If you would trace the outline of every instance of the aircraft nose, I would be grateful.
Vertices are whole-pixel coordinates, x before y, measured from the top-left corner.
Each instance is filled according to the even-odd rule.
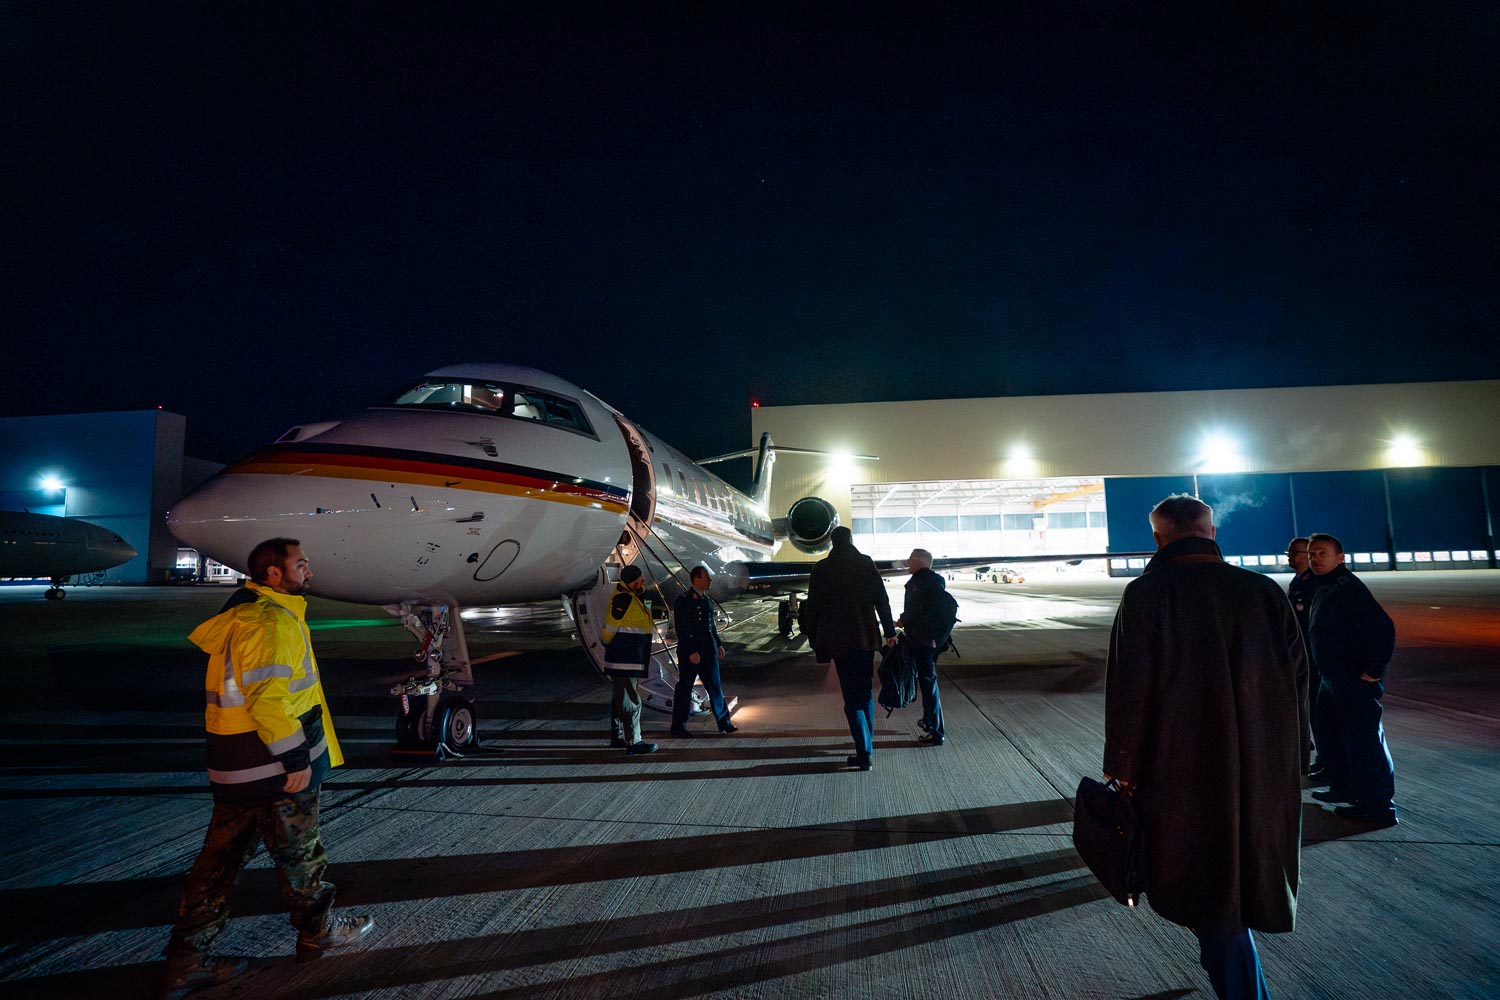
[[[288,522],[297,512],[287,510],[286,499],[275,492],[276,477],[242,475],[231,471],[211,478],[173,505],[167,514],[168,529],[182,543],[224,564],[238,568],[252,547],[264,538],[297,533]]]
[[[227,485],[223,477],[214,477],[195,489],[172,506],[166,515],[170,532],[182,543],[203,552],[211,553],[215,550],[226,523],[233,521],[233,508],[227,504],[234,500],[236,491]]]

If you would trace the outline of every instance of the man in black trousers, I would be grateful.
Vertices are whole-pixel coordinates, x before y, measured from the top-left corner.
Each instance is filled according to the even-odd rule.
[[[1365,586],[1347,567],[1341,542],[1331,534],[1315,533],[1310,536],[1310,561],[1319,581],[1309,614],[1308,647],[1322,677],[1322,698],[1332,701],[1337,726],[1319,733],[1319,751],[1328,767],[1331,787],[1312,796],[1320,801],[1349,803],[1335,809],[1336,814],[1351,821],[1382,828],[1398,824],[1394,801],[1394,771],[1382,724],[1384,675],[1395,648],[1394,624]]]

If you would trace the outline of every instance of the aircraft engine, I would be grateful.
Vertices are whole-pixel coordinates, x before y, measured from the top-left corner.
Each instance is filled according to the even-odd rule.
[[[779,519],[776,525],[778,534],[783,534],[799,551],[809,554],[816,554],[826,549],[831,531],[839,525],[839,516],[833,505],[820,497],[810,496],[799,499],[791,505],[785,518]]]

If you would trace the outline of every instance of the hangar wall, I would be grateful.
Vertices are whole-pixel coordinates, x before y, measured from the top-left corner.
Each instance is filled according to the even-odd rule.
[[[1150,550],[1153,545],[1146,514],[1163,497],[1174,492],[1193,492],[1214,509],[1220,547],[1228,559],[1259,569],[1282,569],[1285,546],[1291,537],[1322,531],[1338,536],[1356,569],[1466,568],[1495,565],[1496,488],[1500,486],[1500,467],[1429,468],[1159,477],[1117,477],[1104,479],[1111,551]],[[1139,570],[1143,561],[1133,560],[1124,569]]]
[[[1345,539],[1351,551],[1409,553],[1484,549],[1495,524],[1496,467],[1500,467],[1500,381],[1483,381],[944,400],[754,408],[752,414],[753,441],[768,430],[779,445],[879,456],[877,461],[838,461],[818,456],[779,455],[768,512],[779,517],[798,496],[821,495],[836,505],[845,524],[851,519],[850,487],[857,484],[1079,476],[1104,476],[1111,551],[1152,548],[1143,513],[1166,493],[1198,488],[1210,504],[1216,497],[1231,538],[1242,537],[1246,555],[1279,554],[1292,534],[1325,529]],[[1231,456],[1210,453],[1205,444],[1214,436],[1233,445]]]
[[[177,543],[166,528],[165,513],[182,491],[186,417],[165,411],[149,410],[64,415],[0,418],[0,493],[7,507],[81,518],[113,530],[137,549],[138,557],[105,573],[106,583],[164,582],[176,561]],[[27,501],[36,494],[39,477],[46,472],[56,475],[66,484],[61,509],[34,506]]]

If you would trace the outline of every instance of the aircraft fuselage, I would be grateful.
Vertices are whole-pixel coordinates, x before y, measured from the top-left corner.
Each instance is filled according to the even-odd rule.
[[[706,562],[716,573],[733,563],[768,560],[776,544],[764,509],[582,389],[541,371],[502,365],[465,365],[439,370],[391,405],[374,407],[338,423],[295,428],[280,440],[227,468],[176,505],[168,515],[172,531],[182,541],[241,571],[250,548],[266,537],[297,537],[314,562],[313,592],[336,599],[373,604],[431,601],[468,606],[554,599],[590,585],[622,536],[633,509],[639,521],[650,525],[685,565]]]

